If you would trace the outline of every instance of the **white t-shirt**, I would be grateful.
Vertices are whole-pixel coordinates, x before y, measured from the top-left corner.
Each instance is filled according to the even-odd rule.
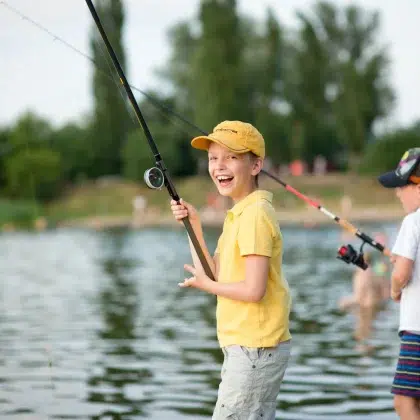
[[[405,257],[414,261],[412,277],[406,287],[403,289],[400,304],[400,319],[399,332],[403,330],[420,333],[420,208],[415,212],[407,215],[403,220],[395,243],[391,253]]]

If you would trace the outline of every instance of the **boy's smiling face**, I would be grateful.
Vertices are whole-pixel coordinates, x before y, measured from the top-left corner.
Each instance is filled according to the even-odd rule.
[[[409,184],[403,187],[396,187],[396,194],[400,201],[406,213],[411,213],[417,210],[420,206],[420,185]]]
[[[244,198],[249,194],[256,189],[254,177],[259,173],[262,167],[262,160],[258,158],[254,158],[248,153],[239,154],[233,152],[217,143],[211,142],[208,151],[208,156],[209,160],[208,165],[209,174],[216,185],[220,194],[224,196],[232,198],[236,202]]]

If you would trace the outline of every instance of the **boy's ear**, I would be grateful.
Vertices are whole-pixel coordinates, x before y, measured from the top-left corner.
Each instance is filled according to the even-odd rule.
[[[260,158],[255,158],[253,164],[253,171],[252,171],[254,176],[258,174],[262,169],[263,165],[263,160]]]

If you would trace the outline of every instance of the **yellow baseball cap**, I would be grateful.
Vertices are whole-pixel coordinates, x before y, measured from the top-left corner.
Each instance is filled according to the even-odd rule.
[[[251,152],[261,158],[265,158],[265,144],[264,139],[260,132],[251,124],[240,121],[225,121],[218,124],[209,135],[196,137],[191,142],[191,144],[194,148],[202,150],[208,150],[211,141],[223,146],[236,153],[242,153]]]

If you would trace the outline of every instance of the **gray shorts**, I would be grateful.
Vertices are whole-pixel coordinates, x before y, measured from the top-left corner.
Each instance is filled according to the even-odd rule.
[[[277,347],[265,348],[251,348],[235,345],[222,348],[224,355],[224,361],[222,369],[217,401],[213,415],[212,420],[275,420],[276,401],[289,359],[291,348],[291,340],[280,343]]]

